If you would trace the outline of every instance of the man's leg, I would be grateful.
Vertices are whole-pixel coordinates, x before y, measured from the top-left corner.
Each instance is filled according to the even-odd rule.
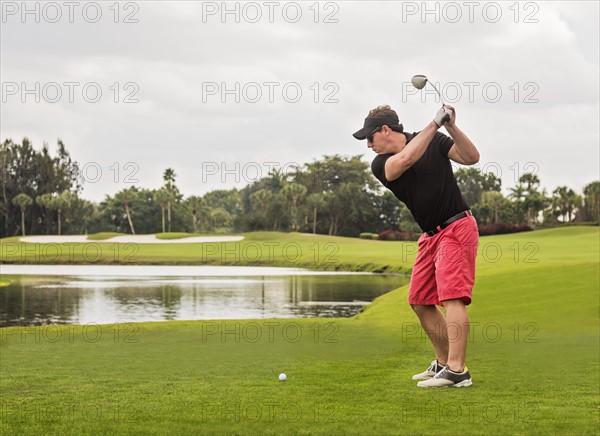
[[[439,371],[431,378],[426,379],[422,378],[417,384],[418,387],[443,387],[452,386],[457,387],[472,386],[472,381],[470,373],[465,367],[465,357],[467,340],[468,336],[469,324],[466,308],[462,299],[451,299],[441,301],[446,310],[445,322],[447,327],[448,353],[447,366]]]
[[[478,231],[476,222],[473,217],[467,217],[454,223],[441,232],[436,249],[436,258],[435,273],[439,299],[445,308],[446,331],[448,342],[448,354],[447,367],[438,373],[431,379],[421,381],[416,384],[420,387],[471,386],[472,382],[470,373],[465,367],[465,359],[469,328],[469,321],[466,306],[471,302],[475,273],[475,259],[478,242]]]
[[[457,372],[463,372],[465,365],[465,360],[469,329],[469,320],[467,311],[463,301],[459,299],[441,301],[446,311],[446,315],[445,319],[447,328],[447,338],[449,347],[447,356],[448,356],[447,364],[450,370]]]
[[[432,344],[435,351],[437,361],[444,366],[447,363],[449,354],[449,343],[447,333],[446,319],[440,310],[436,305],[411,305],[411,306],[417,315],[423,328],[427,334]]]
[[[435,271],[434,240],[424,233],[418,240],[418,252],[412,272],[408,298],[408,302],[419,318],[422,327],[427,334],[433,346],[437,358],[424,372],[413,375],[412,380],[427,380],[434,376],[446,364],[448,355],[448,344],[446,322],[442,313],[435,304],[441,304],[438,294]]]

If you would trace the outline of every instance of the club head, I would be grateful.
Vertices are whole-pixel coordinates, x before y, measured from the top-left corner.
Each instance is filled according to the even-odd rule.
[[[426,76],[422,75],[414,75],[411,80],[412,83],[415,88],[419,89],[423,89],[425,86],[428,80]]]

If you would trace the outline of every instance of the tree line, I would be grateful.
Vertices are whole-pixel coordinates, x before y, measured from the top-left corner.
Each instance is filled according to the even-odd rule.
[[[176,185],[177,173],[170,167],[163,172],[163,186],[155,190],[131,185],[98,203],[81,198],[83,182],[80,178],[78,164],[71,157],[63,143],[59,139],[56,156],[52,156],[46,143],[37,151],[25,137],[20,144],[8,139],[1,144],[0,155],[2,191],[0,195],[0,233],[2,237],[31,234],[81,234],[103,232],[137,233],[142,234],[165,232],[216,233],[254,231],[292,231],[347,236],[356,236],[365,232],[379,233],[385,230],[420,231],[408,209],[401,203],[372,176],[369,164],[362,161],[360,156],[326,155],[289,173],[274,169],[266,176],[242,188],[214,190],[202,195],[184,196]],[[506,197],[501,192],[501,180],[492,173],[484,173],[475,167],[465,167],[454,172],[463,194],[481,225],[500,224],[552,225],[577,221],[597,222],[600,214],[600,181],[590,182],[580,195],[567,186],[559,186],[551,194],[542,188],[538,176],[533,173],[524,173]]]

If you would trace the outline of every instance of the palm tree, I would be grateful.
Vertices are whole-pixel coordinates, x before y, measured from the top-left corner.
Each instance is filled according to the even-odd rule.
[[[272,168],[268,174],[267,178],[265,179],[267,188],[274,192],[281,190],[287,178],[282,169]]]
[[[539,186],[540,182],[539,178],[534,174],[532,173],[524,173],[519,179],[520,184],[521,183],[525,183],[526,185],[526,191],[530,194],[537,191],[537,187]]]
[[[161,209],[162,225],[162,232],[165,233],[165,210],[171,198],[171,194],[164,188],[161,188],[153,193],[153,198],[156,203],[158,203]]]
[[[522,183],[518,183],[514,188],[510,188],[508,189],[512,192],[509,194],[509,198],[511,198],[517,201],[521,201],[524,198],[526,190],[524,185]]]
[[[507,200],[500,192],[494,191],[484,191],[481,196],[481,204],[490,207],[494,212],[494,222],[496,225],[499,221],[499,211],[503,209],[507,202]]]
[[[572,219],[572,215],[574,215],[574,211],[577,205],[577,204],[581,204],[581,197],[576,194],[572,189],[569,189],[567,193],[567,220],[569,223]]]
[[[313,234],[316,234],[317,220],[317,214],[318,210],[324,206],[325,202],[323,196],[323,194],[319,193],[314,193],[307,196],[307,204],[312,212],[313,216]]]
[[[583,192],[583,211],[585,220],[598,221],[600,220],[600,181],[594,181],[585,186]]]
[[[514,200],[514,208],[516,215],[517,220],[519,223],[523,223],[525,213],[523,205],[525,197],[526,191],[525,187],[522,183],[518,183],[514,188],[509,188],[510,192],[508,197]]]
[[[8,236],[9,220],[9,213],[7,193],[7,178],[8,174],[7,161],[9,154],[8,145],[13,142],[8,139],[0,145],[0,154],[1,158],[0,171],[0,184],[2,188],[2,200],[0,203],[0,212],[4,218],[4,234]]]
[[[47,234],[51,233],[50,232],[51,222],[51,217],[45,212],[53,210],[52,206],[53,204],[53,194],[47,193],[36,197],[36,203],[45,210],[44,212],[44,216],[46,223],[47,230]]]
[[[50,204],[51,208],[57,210],[58,230],[58,235],[61,235],[62,213],[68,209],[73,204],[76,199],[76,195],[69,191],[63,191],[62,193],[56,196],[53,196]]]
[[[25,214],[26,208],[32,204],[33,202],[32,198],[26,194],[20,193],[12,199],[12,204],[16,206],[20,207],[21,215],[21,220],[22,236],[25,236]]]
[[[287,198],[290,203],[291,207],[290,214],[291,212],[291,227],[292,231],[298,231],[297,218],[297,205],[299,201],[307,192],[307,188],[303,185],[296,183],[289,183],[284,186],[282,190],[282,194]]]
[[[266,210],[271,199],[272,199],[273,193],[266,189],[261,189],[250,195],[250,199],[254,206],[262,210]]]
[[[115,200],[124,204],[125,209],[128,220],[132,234],[135,235],[135,232],[129,208],[129,204],[137,198],[137,191],[134,186],[129,188],[121,191],[115,195]]]
[[[214,208],[210,213],[213,223],[216,228],[221,228],[229,226],[231,220],[231,216],[225,209],[221,208]]]
[[[163,174],[163,179],[165,182],[165,187],[167,191],[171,196],[167,202],[168,226],[168,231],[171,232],[171,204],[175,196],[175,192],[174,185],[176,174],[172,168],[167,168]]]
[[[570,222],[572,218],[572,214],[575,208],[578,201],[578,197],[572,189],[570,189],[566,186],[558,186],[553,192],[553,197],[552,199],[553,207],[562,217],[564,222]]]
[[[70,191],[62,191],[59,195],[53,194],[43,194],[36,198],[34,202],[48,210],[55,210],[57,219],[57,230],[59,235],[61,234],[62,226],[62,215],[66,210],[70,208],[77,198],[77,194]]]
[[[193,229],[194,233],[198,232],[199,223],[199,219],[203,221],[209,221],[211,218],[211,208],[207,205],[205,200],[201,197],[195,196],[191,196],[186,200],[190,206],[192,214]]]
[[[342,212],[342,205],[338,196],[335,192],[326,192],[323,197],[325,202],[326,208],[330,218],[330,224],[328,233],[331,237],[337,235],[338,225]]]
[[[531,227],[534,225],[537,220],[537,217],[540,211],[544,210],[548,203],[548,199],[545,194],[545,190],[541,193],[535,190],[532,192],[527,194],[523,203],[524,208],[527,212],[527,225]]]
[[[250,195],[250,199],[253,208],[259,211],[261,215],[264,222],[265,228],[267,227],[267,212],[269,204],[273,198],[273,194],[270,190],[266,189],[261,189]]]

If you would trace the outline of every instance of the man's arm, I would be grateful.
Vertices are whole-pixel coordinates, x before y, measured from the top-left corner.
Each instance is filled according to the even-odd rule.
[[[448,153],[448,158],[460,164],[467,165],[473,165],[479,162],[480,155],[473,142],[455,125],[456,115],[454,108],[450,106],[446,106],[452,110],[453,114],[450,120],[445,123],[445,126],[447,131],[454,141],[454,145],[450,149]]]
[[[402,151],[388,158],[385,164],[385,176],[388,181],[392,181],[398,178],[416,162],[421,158],[433,138],[439,127],[432,121],[404,147]]]

